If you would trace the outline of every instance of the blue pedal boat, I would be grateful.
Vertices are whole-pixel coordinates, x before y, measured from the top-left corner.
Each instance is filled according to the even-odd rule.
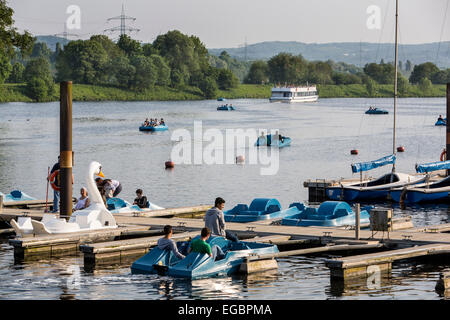
[[[248,222],[257,221],[280,218],[295,214],[298,211],[297,208],[290,208],[282,211],[281,205],[277,199],[261,198],[255,198],[251,203],[249,208],[246,204],[238,204],[232,209],[224,212],[224,218],[226,222]]]
[[[270,133],[269,135],[262,137],[260,136],[255,143],[255,146],[259,147],[260,146],[273,146],[272,136]],[[288,146],[291,144],[291,138],[287,137],[283,137],[283,139],[282,140],[278,139],[278,146],[279,148],[283,147]]]
[[[223,105],[216,108],[218,109],[216,110],[221,111],[232,111],[236,109],[232,106],[227,106]]]
[[[294,226],[313,226],[332,227],[350,225],[355,225],[355,212],[353,211],[348,203],[340,201],[326,201],[321,204],[319,208],[306,207],[301,203],[293,203],[289,206],[298,208],[298,213],[292,216],[282,219],[281,225]],[[369,210],[374,207],[367,206],[360,209],[360,224],[366,224],[370,223],[370,217]]]
[[[446,118],[444,119],[438,119],[435,124],[435,126],[446,126]]]
[[[141,126],[139,127],[139,131],[163,131],[168,130],[168,126],[166,125],[160,125],[156,126]]]
[[[132,205],[128,202],[127,201],[120,198],[113,197],[107,199],[107,209],[112,213],[123,213],[127,212],[146,211],[162,209],[165,209],[163,208],[158,206],[148,201],[147,200],[147,204],[146,208],[140,208],[140,207],[136,205]]]
[[[193,252],[187,254],[184,259],[180,259],[175,256],[172,251],[166,250],[162,250],[157,247],[154,248],[145,255],[134,262],[131,267],[132,274],[157,274],[183,278],[196,279],[231,275],[239,271],[239,267],[243,263],[245,258],[251,255],[260,254],[277,253],[279,251],[276,245],[251,242],[233,242],[222,237],[212,236],[207,241],[212,248],[216,244],[222,249],[224,256],[214,259],[206,254]],[[176,242],[178,249],[184,255],[187,251],[189,242]],[[198,235],[193,240],[199,237]]]
[[[365,112],[365,114],[386,114],[390,113],[388,111],[383,109],[373,108],[374,109],[370,109]]]
[[[23,192],[19,190],[13,190],[8,194],[4,194],[0,192],[0,195],[3,195],[4,199],[2,200],[5,202],[24,201],[33,200],[38,200],[35,198],[30,196]]]
[[[226,99],[222,97],[220,97],[216,99],[218,100],[216,101],[226,101]]]

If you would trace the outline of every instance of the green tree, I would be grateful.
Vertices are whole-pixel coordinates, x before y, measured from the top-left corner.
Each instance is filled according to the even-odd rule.
[[[42,42],[39,42],[35,43],[32,50],[31,55],[32,58],[42,57],[49,60],[52,54],[51,50],[47,47],[46,43]]]
[[[30,60],[27,64],[25,68],[24,74],[24,78],[27,84],[27,94],[33,99],[37,101],[44,101],[53,95],[54,87],[54,83],[53,79],[51,75],[50,66],[49,60],[43,57],[39,57]]]
[[[269,72],[268,66],[266,62],[264,61],[256,61],[254,62],[253,62],[247,75],[245,79],[244,78],[244,83],[253,84],[263,84],[268,82],[269,80],[268,72]]]
[[[139,55],[143,54],[142,46],[141,45],[139,41],[133,39],[124,33],[123,35],[121,35],[117,43],[117,46],[128,56]]]
[[[432,88],[432,84],[430,80],[427,78],[421,78],[418,85],[423,94],[429,94]]]
[[[206,77],[200,82],[199,87],[203,94],[206,99],[211,99],[216,97],[217,93],[217,84],[215,79],[211,77]]]
[[[168,86],[170,83],[170,68],[161,56],[154,54],[150,56],[150,57],[153,64],[156,69],[157,74],[156,79],[156,84],[162,86]]]
[[[272,83],[278,83],[299,84],[307,80],[307,63],[300,54],[298,57],[288,53],[281,53],[271,58],[268,62],[269,78]]]
[[[225,69],[220,69],[218,73],[217,82],[219,89],[224,90],[230,90],[231,88],[235,88],[237,87],[239,83],[239,79],[235,76],[231,70]]]
[[[399,73],[398,72],[397,81],[397,87],[398,93],[400,93],[402,95],[406,94],[408,91],[409,86],[409,82],[408,79]]]
[[[141,89],[147,89],[152,87],[155,85],[157,77],[157,71],[155,67],[152,62],[152,59],[143,55],[136,55],[131,57],[130,61],[131,65],[135,68],[135,73],[132,81],[131,82],[131,87],[138,90]]]
[[[136,71],[135,67],[130,64],[129,58],[123,55],[119,55],[111,60],[106,68],[108,76],[108,82],[114,85],[127,88],[131,87]]]
[[[10,75],[8,79],[8,82],[13,83],[22,83],[24,80],[24,72],[25,68],[23,64],[19,62],[17,62],[12,66],[12,70]]]
[[[375,96],[377,93],[377,85],[375,81],[369,77],[368,77],[364,79],[364,84],[365,84],[368,95],[371,97]]]
[[[431,80],[433,84],[445,84],[449,82],[450,82],[450,69],[445,69],[447,70],[442,70],[435,72],[432,76],[430,80]]]
[[[439,68],[434,64],[430,62],[427,62],[422,64],[414,66],[414,68],[410,76],[409,81],[411,83],[415,84],[419,83],[422,79],[426,78],[431,79],[435,73],[439,71]]]
[[[14,11],[6,5],[6,0],[0,0],[0,85],[8,78],[12,68],[10,61],[12,59],[16,56],[17,51],[15,50],[18,48],[22,56],[27,56],[31,51],[35,39],[26,31],[22,34],[18,32],[16,28],[13,27],[14,23],[13,16]]]
[[[393,65],[388,63],[388,64],[383,63],[379,64],[373,63],[369,63],[371,64],[366,64],[364,68],[364,73],[380,84],[392,84],[394,83],[395,73],[395,69]]]

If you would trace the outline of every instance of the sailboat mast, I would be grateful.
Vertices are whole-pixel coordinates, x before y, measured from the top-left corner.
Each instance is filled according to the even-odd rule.
[[[398,60],[398,0],[396,0],[396,4],[395,25],[395,63],[394,61],[395,67],[394,89],[394,104],[393,125],[393,153],[395,156],[396,152],[396,120],[397,98],[397,88]],[[392,171],[395,172],[395,162],[393,165]]]

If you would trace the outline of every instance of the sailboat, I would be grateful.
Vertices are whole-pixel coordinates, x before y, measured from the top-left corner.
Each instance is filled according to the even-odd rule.
[[[396,0],[395,39],[395,67],[394,90],[393,134],[393,152],[392,154],[376,160],[367,162],[352,164],[352,169],[353,173],[361,172],[360,181],[326,188],[326,193],[329,198],[333,200],[355,201],[356,200],[382,200],[387,198],[391,189],[419,183],[425,181],[426,177],[395,172],[396,150],[396,120],[397,98],[397,85],[398,63],[398,0]],[[362,172],[374,169],[374,168],[392,164],[392,171],[375,180],[367,181],[362,181]]]
[[[427,177],[426,182],[400,188],[396,188],[390,191],[390,194],[393,201],[407,203],[415,203],[431,201],[437,201],[447,199],[450,192],[450,176],[431,183],[429,181],[430,179],[429,172],[440,170],[450,170],[450,160],[446,161],[442,161],[424,164],[416,166],[416,171],[419,173],[426,173]]]

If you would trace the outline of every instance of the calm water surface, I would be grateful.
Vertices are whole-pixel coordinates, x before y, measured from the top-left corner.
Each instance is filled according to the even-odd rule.
[[[217,195],[226,199],[226,210],[239,203],[250,203],[254,197],[276,197],[284,207],[295,201],[305,201],[308,195],[302,181],[309,179],[351,177],[350,163],[375,159],[392,153],[392,99],[321,99],[317,103],[293,105],[271,104],[266,100],[245,99],[229,101],[238,109],[232,112],[217,112],[218,101],[158,102],[73,102],[73,148],[75,152],[74,193],[84,184],[83,177],[90,161],[95,160],[101,163],[106,176],[121,181],[123,185],[122,198],[132,202],[137,188],[142,188],[151,201],[163,207],[174,207],[211,203]],[[445,265],[429,265],[417,262],[394,264],[391,275],[375,284],[364,281],[345,285],[330,283],[329,272],[323,262],[326,256],[310,257],[294,257],[279,259],[279,271],[255,276],[188,281],[156,276],[131,275],[128,264],[96,270],[92,273],[84,272],[82,257],[73,257],[18,264],[14,264],[12,247],[5,242],[0,245],[0,299],[58,299],[66,295],[81,299],[299,299],[443,299],[434,290],[436,282]],[[53,165],[59,152],[59,103],[28,104],[24,103],[0,104],[0,191],[7,193],[14,189],[19,189],[39,199],[45,199],[47,167]],[[281,134],[292,138],[292,146],[280,150],[278,172],[274,175],[261,175],[260,170],[268,165],[249,164],[177,165],[174,170],[164,170],[164,162],[168,160],[177,141],[170,141],[175,129],[187,129],[193,137],[184,143],[205,147],[210,143],[202,139],[194,139],[194,120],[202,120],[203,130],[218,129],[223,133],[228,129],[280,129]],[[397,130],[397,146],[404,145],[406,152],[398,154],[397,172],[414,172],[414,164],[437,161],[445,143],[445,127],[434,127],[438,114],[445,114],[445,98],[399,99]],[[449,220],[450,209],[447,204],[394,208],[395,216],[411,215],[416,226],[445,223]],[[138,132],[138,126],[147,117],[164,117],[170,131],[153,134]],[[363,113],[371,105],[390,110],[390,115],[369,116]],[[73,285],[70,276],[59,274],[68,268],[80,276]],[[385,173],[390,168],[378,168],[369,173],[375,177]],[[359,149],[359,156],[350,156],[350,149]],[[249,150],[237,150],[242,155]],[[232,151],[224,147],[224,154]]]

